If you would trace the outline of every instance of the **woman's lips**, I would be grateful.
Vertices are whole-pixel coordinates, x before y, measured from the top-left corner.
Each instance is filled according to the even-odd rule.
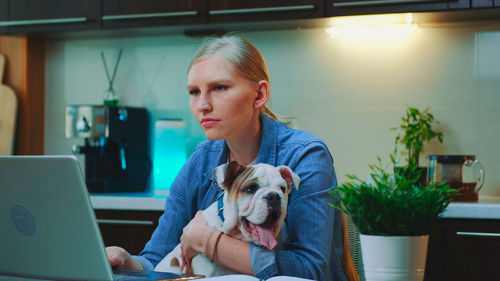
[[[208,118],[203,118],[201,121],[201,125],[205,128],[209,128],[215,126],[219,121],[219,120]]]

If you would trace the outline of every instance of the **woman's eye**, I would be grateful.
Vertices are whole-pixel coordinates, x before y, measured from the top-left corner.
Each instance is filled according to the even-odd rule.
[[[198,90],[190,90],[188,91],[189,95],[196,95],[200,93],[200,91]]]
[[[244,189],[244,192],[249,193],[256,193],[254,192],[258,189],[258,185],[254,183],[249,185]]]
[[[227,90],[228,87],[224,85],[216,85],[214,88],[215,91],[219,92]]]

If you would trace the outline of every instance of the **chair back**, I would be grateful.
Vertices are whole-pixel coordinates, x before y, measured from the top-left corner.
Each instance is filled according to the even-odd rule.
[[[363,272],[362,265],[360,246],[359,237],[359,233],[357,229],[350,219],[342,212],[342,226],[343,248],[343,252],[342,267],[346,276],[349,281],[362,281],[360,277],[365,275],[363,274],[357,274]]]

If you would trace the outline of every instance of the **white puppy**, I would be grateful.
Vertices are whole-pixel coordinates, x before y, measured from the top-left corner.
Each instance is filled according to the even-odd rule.
[[[261,164],[245,166],[239,165],[236,161],[216,167],[213,172],[218,185],[224,190],[221,198],[202,212],[209,227],[227,234],[231,231],[233,237],[271,249],[277,245],[276,237],[279,232],[287,210],[288,196],[293,184],[297,189],[300,182],[299,177],[287,166],[276,167],[266,164]],[[213,263],[202,253],[193,258],[191,265],[194,273],[204,275],[208,277],[235,273]],[[180,244],[171,252],[156,266],[155,271],[171,272],[180,273],[181,252]]]

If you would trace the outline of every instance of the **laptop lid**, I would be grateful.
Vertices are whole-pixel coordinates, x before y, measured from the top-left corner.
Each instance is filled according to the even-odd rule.
[[[63,279],[78,280],[113,280],[113,274],[105,252],[101,235],[98,227],[78,161],[74,156],[0,156],[0,275],[8,275],[57,280]]]

